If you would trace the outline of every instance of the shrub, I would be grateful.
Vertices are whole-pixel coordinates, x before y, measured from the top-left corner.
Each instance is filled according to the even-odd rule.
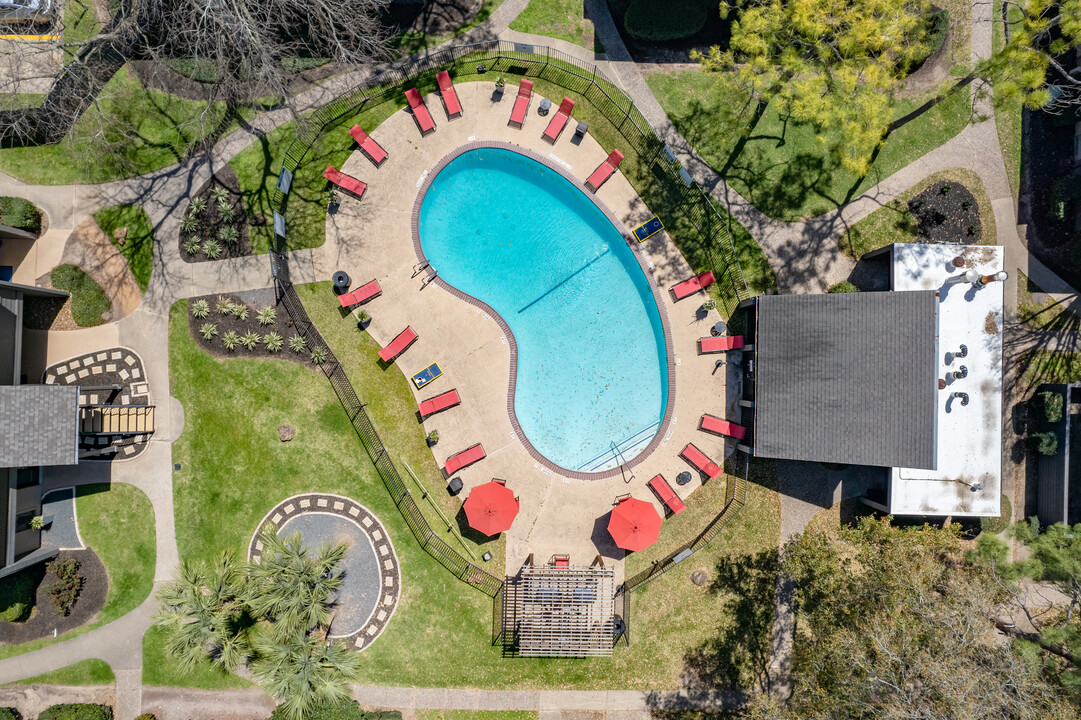
[[[231,204],[227,203],[222,203],[218,205],[219,218],[226,222],[231,222],[235,217],[235,211]]]
[[[0,224],[29,232],[35,234],[39,233],[41,228],[41,214],[37,207],[32,203],[22,198],[8,197],[0,197]]]
[[[192,199],[189,206],[189,211],[188,215],[193,217],[196,216],[204,211],[206,207],[206,202],[205,198],[198,197]]]
[[[228,200],[230,193],[228,189],[219,185],[213,187],[210,192],[212,199],[219,204]]]
[[[198,238],[193,236],[186,239],[183,245],[183,248],[189,255],[193,255],[201,250],[201,244]]]
[[[991,534],[999,534],[1008,528],[1011,523],[1012,507],[1010,500],[1005,494],[1002,494],[1000,504],[1000,517],[982,517],[980,520],[981,531]]]
[[[427,434],[427,441],[429,445],[433,445],[437,443],[439,439],[439,435],[437,431],[434,430]]]
[[[157,720],[156,716],[151,713],[143,713],[136,717],[135,720]]]
[[[1056,423],[1060,422],[1063,416],[1064,399],[1062,394],[1054,391],[1039,392],[1040,404],[1045,418],[1048,423]]]
[[[359,323],[362,325],[367,322],[371,320],[371,317],[366,311],[362,310],[359,313]]]
[[[241,341],[240,336],[234,331],[230,331],[222,336],[222,342],[226,349],[232,351],[238,347]]]
[[[829,293],[854,293],[859,292],[859,288],[850,282],[846,281],[843,281],[830,286],[827,291]]]
[[[355,700],[347,700],[339,703],[325,703],[313,707],[305,713],[305,720],[402,720],[402,714],[397,711],[362,711]],[[279,705],[267,720],[293,720],[293,716],[284,705]]]
[[[272,306],[268,306],[260,309],[257,313],[257,321],[264,326],[273,324],[276,319],[276,309]]]
[[[45,520],[43,516],[36,516],[30,519],[29,525],[32,530],[38,531],[44,528],[45,524]]]
[[[46,566],[46,571],[48,582],[46,589],[53,602],[57,614],[64,616],[68,615],[77,598],[83,583],[82,577],[78,575],[80,563],[72,558],[61,561],[51,561]]]
[[[202,319],[207,317],[210,311],[209,304],[205,299],[198,299],[191,304],[191,313],[195,318]]]
[[[689,37],[699,32],[705,25],[707,18],[707,8],[704,2],[692,0],[680,4],[679,8],[674,8],[671,0],[636,0],[627,9],[624,20],[625,28],[630,36],[637,40],[649,42],[664,42]]]
[[[22,621],[29,610],[29,604],[18,602],[12,604],[5,610],[0,613],[0,622],[6,622],[10,623]],[[2,708],[0,710],[0,720],[3,720]]]
[[[302,336],[294,335],[289,339],[289,348],[298,353],[306,348],[306,342]]]
[[[219,296],[216,301],[215,307],[218,313],[222,315],[231,314],[232,310],[233,304],[229,299],[223,296]]]
[[[231,312],[238,320],[246,321],[249,315],[250,309],[245,303],[236,303],[232,305]]]
[[[314,346],[311,351],[311,362],[316,365],[320,365],[326,361],[327,356],[325,348],[321,346]]]
[[[112,720],[113,716],[111,708],[105,705],[87,704],[58,704],[48,708],[38,716],[38,720]]]
[[[231,245],[237,242],[239,238],[239,234],[235,226],[230,225],[226,225],[219,230],[218,237],[223,243]]]
[[[271,352],[277,352],[281,350],[283,346],[283,338],[278,333],[271,331],[265,335],[263,340],[267,350]]]
[[[211,239],[206,239],[202,245],[202,249],[207,258],[213,260],[219,258],[222,252],[222,246],[217,240]]]
[[[181,219],[180,226],[182,231],[189,233],[192,233],[197,231],[200,225],[199,221],[195,216],[188,215]]]
[[[72,295],[71,314],[77,325],[84,327],[100,325],[103,321],[102,314],[110,311],[113,307],[100,285],[79,267],[72,265],[60,265],[52,271],[50,278],[54,287],[68,292]]]
[[[204,340],[210,341],[218,334],[218,330],[215,324],[211,323],[204,323],[200,328],[200,333]]]
[[[13,708],[5,707],[0,707],[0,720],[19,720]]]
[[[241,344],[245,346],[250,351],[254,351],[255,348],[262,339],[261,335],[252,331],[247,331],[240,339]]]
[[[1037,452],[1042,455],[1049,456],[1056,455],[1058,448],[1058,439],[1056,434],[1052,432],[1038,432],[1029,435],[1029,439],[1033,444]]]

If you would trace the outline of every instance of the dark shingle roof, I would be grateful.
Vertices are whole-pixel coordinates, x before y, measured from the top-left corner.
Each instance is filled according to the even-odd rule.
[[[77,462],[78,404],[79,390],[77,386],[41,385],[0,386],[0,468],[30,466],[71,465]]]
[[[756,371],[754,454],[768,457],[878,466],[934,469],[936,462],[937,365],[936,360],[938,300],[934,291],[764,296],[759,299],[755,341]]]

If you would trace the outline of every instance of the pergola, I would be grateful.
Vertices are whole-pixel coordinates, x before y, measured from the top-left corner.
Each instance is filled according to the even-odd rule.
[[[611,656],[614,642],[614,569],[600,566],[584,567],[531,567],[525,566],[517,578],[509,579],[504,589],[503,612],[506,628],[516,628],[518,655],[528,657],[584,657]]]

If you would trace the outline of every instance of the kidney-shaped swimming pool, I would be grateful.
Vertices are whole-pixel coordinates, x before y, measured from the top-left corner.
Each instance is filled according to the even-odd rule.
[[[485,148],[464,151],[436,174],[422,200],[419,216],[419,238],[424,255],[445,282],[489,306],[507,324],[517,344],[517,373],[512,405],[520,428],[534,448],[555,466],[578,472],[600,472],[631,460],[647,447],[659,430],[668,399],[668,362],[662,322],[651,287],[633,252],[597,205],[560,173],[520,153],[505,149]]]

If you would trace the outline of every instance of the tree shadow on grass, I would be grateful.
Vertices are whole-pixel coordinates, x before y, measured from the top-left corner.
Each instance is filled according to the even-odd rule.
[[[779,564],[777,549],[767,549],[752,555],[736,556],[717,564],[709,592],[723,603],[726,611],[715,636],[685,656],[684,683],[691,695],[735,688],[763,687],[768,675],[775,586]]]

